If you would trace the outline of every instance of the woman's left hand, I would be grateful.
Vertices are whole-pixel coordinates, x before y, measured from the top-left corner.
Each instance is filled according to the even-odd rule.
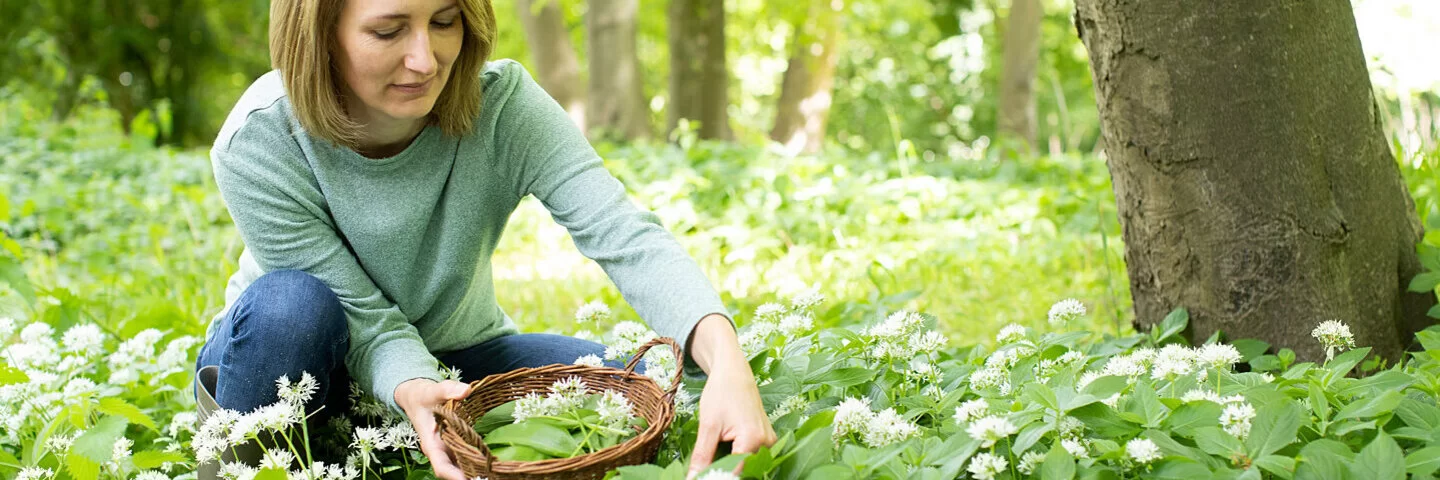
[[[697,440],[690,459],[690,476],[700,473],[713,462],[719,441],[732,441],[731,453],[752,453],[763,447],[772,445],[778,440],[762,404],[756,380],[737,344],[731,343],[733,350],[726,344],[735,341],[727,339],[709,360],[708,377],[699,401],[699,423]],[[734,332],[728,321],[721,318],[725,330],[733,340]]]

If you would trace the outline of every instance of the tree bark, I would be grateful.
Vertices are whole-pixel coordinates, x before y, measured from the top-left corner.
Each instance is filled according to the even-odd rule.
[[[1039,0],[1013,0],[1006,23],[1002,47],[1003,51],[998,118],[999,135],[1023,141],[1026,146],[1032,148],[1036,145],[1037,134],[1036,105],[1034,88],[1039,58],[1043,9]]]
[[[587,17],[588,54],[590,93],[588,107],[590,137],[594,139],[609,137],[630,140],[651,137],[648,103],[644,97],[640,65],[637,55],[637,42],[638,0],[590,0]]]
[[[670,96],[667,111],[667,131],[673,131],[682,119],[699,122],[699,138],[728,140],[731,136],[727,111],[727,89],[728,77],[725,58],[724,11],[724,0],[671,0],[667,11],[669,23],[668,41],[670,52],[671,75],[669,81]]]
[[[585,96],[580,75],[580,66],[557,0],[538,0],[544,3],[537,11],[534,7],[535,0],[517,0],[516,7],[527,40],[538,82],[567,112],[571,118],[582,130],[586,128]]]
[[[1423,235],[1414,207],[1382,132],[1350,2],[1343,0],[1220,0],[1209,2],[1134,0],[1078,0],[1075,26],[1089,53],[1125,246],[1138,328],[1154,325],[1176,306],[1190,309],[1190,338],[1203,340],[1219,329],[1229,338],[1258,338],[1294,350],[1305,359],[1324,359],[1321,347],[1309,334],[1320,321],[1338,319],[1351,325],[1358,344],[1394,361],[1413,340],[1413,332],[1431,323],[1424,315],[1434,295],[1407,293],[1407,284],[1420,270],[1415,247]]]
[[[796,26],[793,49],[782,83],[774,126],[770,134],[771,139],[785,145],[789,150],[810,153],[818,152],[823,143],[827,118],[832,102],[832,90],[840,35],[838,3],[830,0],[810,0],[808,20]]]

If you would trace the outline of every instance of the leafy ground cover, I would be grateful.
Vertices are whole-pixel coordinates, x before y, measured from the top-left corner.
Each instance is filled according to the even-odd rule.
[[[645,207],[654,209],[715,280],[739,322],[781,443],[743,459],[750,478],[850,477],[1103,478],[1210,476],[1261,478],[1427,478],[1440,462],[1440,410],[1436,406],[1440,338],[1433,331],[1420,337],[1427,350],[1391,367],[1364,361],[1363,344],[1316,365],[1253,341],[1185,347],[1175,336],[1185,320],[1178,312],[1160,330],[1142,335],[1131,331],[1118,227],[1102,161],[1093,157],[1039,158],[1000,164],[982,158],[900,163],[891,156],[840,153],[794,158],[759,149],[682,141],[680,146],[599,146],[612,168]],[[294,415],[272,408],[268,421],[197,429],[188,385],[205,320],[222,306],[223,286],[241,247],[213,185],[204,152],[151,149],[106,129],[102,114],[57,126],[20,111],[0,124],[0,418],[0,476],[26,478],[170,478],[187,476],[198,458],[221,450],[220,441],[243,440],[252,429],[294,427]],[[635,319],[597,268],[582,260],[538,204],[527,203],[513,220],[495,263],[502,305],[529,330],[608,332],[612,345],[637,341],[635,325],[576,321],[572,310],[591,298],[615,307],[615,318]],[[357,393],[352,414],[313,432],[315,452],[340,452],[308,471],[317,478],[403,477],[426,468],[404,426]],[[657,463],[615,472],[623,478],[682,478],[696,429],[693,401],[700,385],[686,384],[678,418]],[[1424,219],[1436,208],[1434,154],[1401,161]],[[1071,296],[1091,312],[1050,322],[1044,312],[1061,296]],[[832,300],[771,303],[779,298],[812,298],[816,289]],[[1332,324],[1318,333],[1333,340],[1341,331]]]

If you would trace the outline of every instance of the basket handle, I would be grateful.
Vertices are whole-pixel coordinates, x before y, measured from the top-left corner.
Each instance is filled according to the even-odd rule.
[[[632,373],[643,357],[652,347],[663,344],[670,347],[675,355],[677,364],[673,378],[669,387],[665,393],[665,398],[667,403],[673,403],[673,399],[681,384],[684,367],[684,358],[682,350],[674,339],[669,337],[656,337],[640,347],[635,354],[627,363],[625,369],[626,373]]]
[[[445,437],[458,437],[463,443],[477,447],[485,459],[486,465],[486,471],[493,475],[494,469],[493,465],[494,457],[483,440],[473,428],[462,428],[465,424],[455,413],[453,407],[454,399],[434,410],[437,428],[440,436]]]

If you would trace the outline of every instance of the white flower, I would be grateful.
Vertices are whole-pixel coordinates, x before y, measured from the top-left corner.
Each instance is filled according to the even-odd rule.
[[[796,395],[787,398],[770,413],[769,417],[772,421],[796,411],[802,411],[808,406],[809,402],[804,396]]]
[[[1337,350],[1341,351],[1355,346],[1354,339],[1349,327],[1345,324],[1337,320],[1328,320],[1319,324],[1312,332],[1312,336],[1321,342],[1326,349],[1327,361],[1333,357],[1333,353]]]
[[[133,441],[124,437],[119,437],[112,445],[112,454],[111,461],[117,463],[131,456],[131,448],[133,445]]]
[[[252,480],[259,472],[258,468],[252,467],[239,462],[226,462],[221,465],[220,477],[229,480]]]
[[[79,353],[85,356],[95,355],[103,351],[103,333],[96,324],[87,323],[72,327],[66,331],[62,339],[65,352]]]
[[[996,338],[997,343],[1002,344],[1007,344],[1017,342],[1024,339],[1027,333],[1027,329],[1023,326],[1012,323],[1001,329]]]
[[[813,328],[813,322],[809,315],[792,313],[782,318],[779,324],[779,328],[783,335],[788,338],[796,338]]]
[[[22,469],[21,469],[16,478],[16,480],[41,480],[53,477],[53,473],[49,468],[35,467],[27,467]]]
[[[51,326],[42,322],[37,322],[26,325],[21,331],[20,335],[22,343],[28,343],[32,344],[46,342],[53,342],[52,336],[53,330]]]
[[[57,453],[57,457],[69,450],[73,443],[75,436],[69,436],[58,434],[47,439],[46,445],[52,452]]]
[[[266,449],[265,456],[260,463],[260,469],[273,468],[283,470],[288,470],[290,466],[295,460],[295,456],[290,451],[278,448]]]
[[[976,371],[970,376],[970,383],[974,389],[981,390],[993,388],[997,388],[1002,395],[1007,394],[1012,386],[1008,379],[1008,374],[1005,370],[998,368],[987,367]]]
[[[815,307],[825,300],[825,296],[816,289],[810,289],[795,296],[792,300],[791,304],[794,309],[807,309]]]
[[[1152,440],[1137,438],[1129,441],[1125,446],[1125,451],[1127,455],[1135,461],[1142,464],[1147,464],[1162,458],[1158,447]]]
[[[1228,369],[1241,360],[1241,356],[1237,349],[1232,345],[1224,344],[1209,344],[1199,347],[1196,356],[1199,362],[1218,369]]]
[[[605,390],[598,404],[597,409],[602,423],[614,427],[622,426],[634,417],[633,412],[633,405],[622,393],[611,390]]]
[[[604,360],[628,360],[629,353],[615,346],[607,346],[604,353]]]
[[[1077,418],[1070,416],[1063,416],[1059,423],[1059,432],[1062,437],[1075,438],[1079,437],[1084,433],[1085,425],[1082,421]]]
[[[84,394],[95,393],[98,389],[97,385],[90,379],[83,377],[76,377],[67,382],[63,390],[63,396],[66,398],[74,398]]]
[[[1218,419],[1225,431],[1240,439],[1245,439],[1249,432],[1251,425],[1251,421],[1256,415],[1255,409],[1247,403],[1241,403],[1227,405]]]
[[[836,406],[836,414],[833,421],[834,429],[833,436],[837,441],[850,433],[863,433],[869,425],[871,419],[874,415],[869,406],[869,400],[865,398],[854,398],[848,397]]]
[[[1181,400],[1186,403],[1201,401],[1211,401],[1218,404],[1223,403],[1223,402],[1220,396],[1214,392],[1203,388],[1194,388],[1185,393],[1182,397]]]
[[[161,472],[152,470],[145,470],[136,475],[132,480],[172,480],[170,477]]]
[[[1176,344],[1170,344],[1162,348],[1155,356],[1151,375],[1152,379],[1172,379],[1178,376],[1189,374],[1196,370],[1195,359],[1195,351],[1187,347]]]
[[[971,438],[982,440],[982,448],[990,448],[998,441],[1018,433],[1018,428],[1003,417],[993,415],[974,420],[966,430]]]
[[[461,381],[462,377],[462,371],[454,366],[442,367],[439,372],[442,378],[446,380]]]
[[[983,399],[975,399],[963,403],[957,407],[953,417],[957,424],[962,424],[973,420],[979,418],[987,412],[989,408],[988,402]]]
[[[1000,474],[1006,471],[1008,463],[1004,457],[998,456],[988,452],[983,452],[973,456],[967,469],[977,480],[991,480]]]
[[[400,450],[406,449],[415,450],[419,450],[418,435],[409,421],[398,421],[385,428],[385,442],[393,448]]]
[[[1089,454],[1088,449],[1084,443],[1078,439],[1072,438],[1065,438],[1061,440],[1061,446],[1066,449],[1066,451],[1076,458],[1081,459],[1089,458]]]
[[[16,327],[16,322],[13,318],[7,317],[0,317],[0,344],[6,343],[10,336],[14,334]]]
[[[1061,327],[1073,321],[1086,314],[1086,309],[1078,300],[1072,299],[1066,299],[1053,304],[1048,313],[1048,321],[1054,327]]]
[[[196,412],[187,410],[176,413],[171,419],[166,430],[169,437],[178,438],[182,431],[195,432],[195,425],[197,421]]]
[[[775,303],[766,303],[761,305],[756,309],[755,314],[756,317],[762,320],[774,321],[775,320],[786,311],[785,307]]]
[[[592,354],[587,354],[576,359],[572,364],[596,367],[603,367],[604,365],[603,361],[599,356]]]
[[[379,428],[369,427],[357,427],[353,434],[353,440],[351,447],[365,453],[383,450],[389,448],[386,432]]]
[[[575,312],[575,322],[584,324],[589,323],[596,323],[608,320],[612,315],[608,306],[601,302],[597,301],[593,301],[583,305]]]
[[[1017,465],[1017,469],[1024,475],[1033,475],[1036,467],[1043,462],[1045,455],[1035,451],[1027,451],[1022,456]]]
[[[1091,383],[1104,375],[1101,372],[1085,371],[1076,382],[1077,389],[1083,389]]]
[[[863,438],[866,445],[873,448],[877,448],[899,442],[916,434],[918,430],[917,426],[901,417],[893,408],[888,408],[871,417]]]
[[[292,384],[287,375],[283,375],[276,380],[279,399],[290,402],[298,405],[302,405],[309,401],[318,388],[318,382],[315,377],[311,376],[309,372],[301,371],[301,381]]]
[[[911,342],[916,353],[927,354],[933,354],[945,346],[949,339],[944,335],[935,331],[929,331],[913,336]]]
[[[515,423],[521,422],[531,417],[548,416],[554,416],[560,413],[560,405],[553,402],[549,402],[547,397],[543,397],[533,392],[531,392],[516,401],[516,405],[512,414]]]

